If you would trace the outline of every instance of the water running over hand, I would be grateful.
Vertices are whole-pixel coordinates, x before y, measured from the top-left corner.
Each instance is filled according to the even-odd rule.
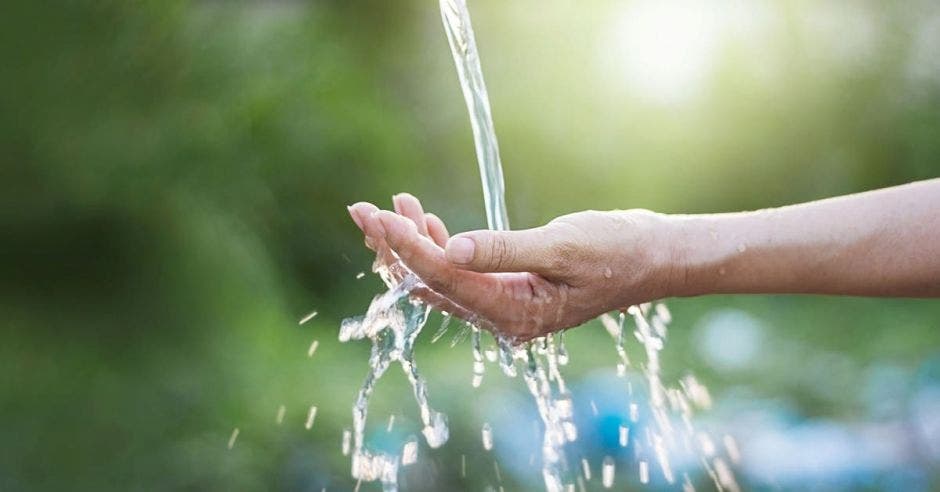
[[[344,321],[340,331],[340,341],[369,338],[372,343],[369,372],[353,407],[352,476],[362,481],[381,480],[384,491],[396,490],[399,465],[413,463],[417,455],[417,443],[409,439],[401,454],[375,453],[365,448],[364,438],[368,402],[376,382],[393,362],[398,361],[411,382],[424,426],[423,435],[431,448],[442,446],[448,439],[447,417],[429,407],[425,382],[418,373],[414,358],[414,342],[427,320],[430,308],[408,296],[421,282],[409,272],[393,277],[385,266],[377,264],[374,269],[385,281],[389,291],[374,298],[365,316]],[[657,304],[651,317],[651,304],[629,308],[637,327],[635,337],[645,348],[646,364],[643,368],[649,392],[649,410],[654,422],[646,430],[645,442],[634,439],[641,484],[649,481],[649,461],[645,450],[650,448],[667,482],[674,483],[674,472],[669,460],[670,451],[692,442],[699,443],[696,450],[701,462],[720,490],[737,490],[733,474],[724,458],[704,449],[711,437],[693,428],[691,420],[693,405],[703,408],[708,406],[707,390],[690,377],[683,381],[682,390],[665,387],[660,380],[659,356],[671,317],[663,304]],[[511,378],[517,375],[516,362],[521,364],[523,380],[535,401],[543,427],[542,474],[546,489],[551,492],[573,490],[576,482],[583,484],[582,478],[590,480],[589,465],[569,464],[564,452],[564,445],[577,439],[572,399],[558,368],[569,362],[562,335],[550,335],[519,345],[497,335],[498,359],[502,372]],[[509,225],[504,196],[504,183],[494,125],[466,0],[439,0],[442,18],[469,114],[480,172],[488,227],[493,230],[509,230]],[[623,376],[630,363],[625,350],[625,316],[622,312],[618,323],[607,314],[602,320],[614,339],[619,358],[618,375]],[[454,344],[470,331],[473,351],[473,386],[477,388],[485,375],[480,328],[472,326],[457,333]],[[631,428],[635,435],[640,406],[630,403],[631,424],[619,428],[619,444],[626,448]],[[615,462],[609,455],[602,463],[602,483],[608,489],[614,483]],[[493,446],[492,431],[487,423],[482,431],[485,450]],[[444,324],[434,336],[434,342],[443,335],[451,318],[446,314]],[[344,454],[348,453],[348,434],[344,434]],[[691,484],[684,472],[684,486]],[[613,272],[604,271],[605,278],[610,278]],[[462,455],[461,469],[465,470],[465,459]],[[677,417],[682,425],[673,425]]]

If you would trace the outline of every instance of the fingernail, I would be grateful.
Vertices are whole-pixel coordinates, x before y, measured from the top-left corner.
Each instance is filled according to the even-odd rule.
[[[475,247],[475,243],[472,239],[465,237],[454,237],[449,240],[445,249],[445,255],[447,259],[453,263],[460,264],[468,264],[473,260]]]
[[[361,219],[358,214],[353,208],[353,206],[347,206],[347,209],[352,219],[357,226],[361,229],[362,229],[362,223]]]

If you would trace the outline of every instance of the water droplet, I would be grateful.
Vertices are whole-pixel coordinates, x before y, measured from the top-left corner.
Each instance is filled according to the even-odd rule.
[[[684,473],[683,474],[683,492],[695,492],[695,488],[691,482],[690,478],[689,478],[688,474]]]
[[[395,415],[390,415],[389,420],[387,426],[387,432],[391,432],[394,426],[395,420]]]
[[[365,273],[363,272],[359,272],[356,276],[355,278],[358,279],[362,279],[365,275]]]
[[[318,311],[312,311],[301,319],[298,324],[302,325],[306,323],[318,315]]]
[[[344,429],[342,435],[342,453],[344,456],[348,456],[350,452],[351,442],[351,433],[349,429]]]
[[[737,247],[738,252],[742,253],[746,251],[747,250],[747,246],[746,245],[742,243],[741,245],[740,243]]]
[[[422,432],[429,446],[436,449],[444,444],[449,439],[449,430],[447,423],[446,416],[439,412],[427,410],[430,414],[427,422]]]
[[[309,408],[307,418],[305,424],[305,429],[310,430],[314,424],[317,412],[317,407],[314,405]]]
[[[277,425],[281,425],[283,421],[285,415],[286,409],[284,405],[280,405],[277,412],[276,421]]]
[[[493,348],[489,348],[485,350],[484,354],[486,359],[490,362],[496,362],[498,355],[497,351]]]
[[[239,429],[235,428],[232,433],[229,440],[228,439],[228,443],[227,447],[231,450],[233,447],[239,434]]]
[[[482,438],[483,445],[484,449],[488,451],[492,449],[493,445],[493,438],[492,431],[491,427],[489,423],[484,423],[481,430]]]
[[[613,457],[607,456],[603,459],[602,470],[602,483],[604,487],[608,489],[612,487],[614,483],[615,473],[615,463]]]
[[[612,270],[608,267],[606,267],[603,272],[604,277],[608,279],[612,278],[613,274]]]
[[[308,350],[308,357],[312,357],[316,351],[318,347],[318,340],[313,340]]]
[[[630,403],[629,410],[630,420],[635,423],[638,422],[639,416],[639,406],[635,403]]]
[[[649,482],[649,474],[648,463],[644,460],[639,462],[639,478],[641,483],[646,484]]]
[[[590,465],[587,459],[586,458],[582,458],[581,462],[583,475],[586,480],[589,481],[591,480],[591,474]]]
[[[625,426],[621,425],[619,428],[619,443],[621,447],[626,447],[628,444],[629,432],[629,428]]]
[[[403,447],[402,454],[402,462],[401,460],[403,466],[409,466],[417,461],[418,445],[417,439],[415,436],[411,436],[406,442]]]
[[[724,435],[723,440],[727,453],[732,462],[736,464],[740,462],[741,457],[739,449],[735,439],[729,435]]]

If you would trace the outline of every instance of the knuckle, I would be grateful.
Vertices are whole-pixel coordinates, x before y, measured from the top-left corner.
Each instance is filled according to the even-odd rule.
[[[489,243],[488,262],[487,268],[495,270],[500,270],[509,266],[514,262],[515,249],[512,243],[505,237],[501,235],[495,235]]]

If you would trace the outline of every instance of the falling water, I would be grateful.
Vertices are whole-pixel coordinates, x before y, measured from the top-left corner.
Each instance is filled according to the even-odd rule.
[[[344,320],[339,337],[341,341],[369,338],[372,343],[370,369],[353,405],[353,429],[343,434],[343,455],[352,453],[352,476],[360,481],[380,480],[385,491],[397,490],[397,469],[417,460],[417,439],[409,439],[399,454],[373,452],[365,446],[365,430],[369,399],[377,382],[393,362],[398,362],[411,383],[422,421],[424,439],[432,449],[443,445],[450,437],[445,416],[429,407],[425,382],[418,372],[414,356],[414,342],[428,319],[429,307],[408,295],[422,283],[407,270],[391,272],[387,266],[378,264],[373,267],[388,287],[388,291],[374,298],[365,316]],[[653,419],[642,438],[637,434],[641,411],[638,401],[629,403],[630,422],[619,427],[619,446],[633,445],[638,465],[639,482],[650,482],[650,461],[657,463],[663,478],[672,485],[676,479],[669,455],[684,450],[694,452],[719,490],[739,490],[731,468],[722,454],[717,452],[710,436],[692,425],[693,408],[708,408],[711,402],[706,388],[689,375],[677,388],[665,387],[660,378],[659,352],[663,349],[671,316],[663,303],[631,307],[616,320],[608,314],[602,317],[603,324],[614,338],[620,376],[624,376],[631,364],[626,352],[626,314],[631,315],[636,326],[634,336],[644,348],[646,360],[642,368],[650,398],[642,407]],[[583,460],[580,475],[577,464],[569,464],[564,451],[565,444],[576,440],[578,433],[574,423],[573,402],[559,368],[567,364],[569,358],[560,333],[517,345],[498,335],[496,358],[503,373],[510,377],[517,376],[516,361],[521,364],[523,381],[534,398],[543,427],[542,476],[548,492],[572,490],[591,478],[589,464]],[[480,61],[465,0],[440,0],[442,18],[469,114],[482,183],[488,227],[493,230],[509,230],[504,194],[504,184],[497,142]],[[472,385],[477,388],[483,380],[485,367],[479,327],[460,328],[451,345],[455,345],[470,332],[473,360]],[[615,459],[607,455],[601,465],[602,486],[609,488],[614,484]],[[487,423],[482,430],[483,446],[487,451],[493,447],[492,429]],[[729,436],[725,441],[730,461],[737,462],[737,447]],[[432,343],[444,335],[452,317],[445,314],[444,322],[433,338]],[[682,487],[687,491],[693,486],[684,471]],[[462,454],[460,475],[465,476],[466,460]]]

